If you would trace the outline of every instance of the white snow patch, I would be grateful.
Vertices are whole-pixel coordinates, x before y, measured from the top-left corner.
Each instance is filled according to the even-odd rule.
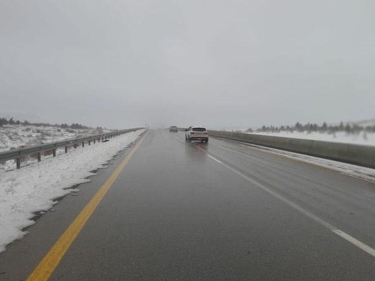
[[[137,139],[145,130],[137,130],[114,138],[107,142],[79,148],[72,152],[67,154],[62,154],[54,158],[43,159],[42,162],[24,167],[20,170],[14,170],[0,173],[0,253],[4,251],[6,246],[15,240],[23,237],[27,232],[22,229],[35,223],[33,219],[36,212],[45,211],[51,208],[56,202],[53,200],[72,192],[77,192],[77,190],[66,189],[78,184],[90,181],[87,177],[94,175],[91,171],[104,167],[108,161],[112,159],[115,155]]]

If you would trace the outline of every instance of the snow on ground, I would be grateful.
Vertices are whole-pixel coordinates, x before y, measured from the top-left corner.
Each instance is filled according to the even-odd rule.
[[[33,219],[35,213],[48,210],[57,202],[53,200],[72,192],[77,192],[78,190],[68,189],[74,185],[90,181],[87,177],[94,175],[93,170],[105,167],[106,163],[110,160],[120,151],[136,140],[145,130],[138,130],[113,138],[109,142],[99,143],[89,146],[77,148],[75,151],[67,154],[61,154],[54,158],[43,159],[42,162],[24,167],[20,170],[14,170],[6,172],[0,172],[0,252],[5,251],[6,245],[14,241],[23,237],[27,232],[22,230],[36,222]]]
[[[67,139],[75,138],[100,133],[95,129],[78,129],[62,128],[50,126],[37,126],[9,125],[5,125],[2,127],[0,127],[0,152],[27,146],[39,145],[54,142],[61,141]]]
[[[292,138],[305,139],[335,142],[353,144],[375,146],[375,133],[362,132],[359,134],[348,134],[345,132],[338,132],[334,134],[314,132],[309,133],[307,132],[294,132],[266,133],[259,133],[255,132],[250,134],[273,136]]]

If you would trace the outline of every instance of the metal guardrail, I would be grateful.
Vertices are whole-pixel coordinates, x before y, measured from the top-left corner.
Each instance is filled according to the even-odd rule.
[[[18,149],[2,152],[0,152],[0,163],[11,160],[16,160],[17,169],[21,169],[21,159],[26,156],[37,154],[38,163],[41,159],[42,153],[48,151],[52,151],[53,157],[57,156],[56,155],[56,151],[58,148],[65,147],[65,153],[69,152],[68,151],[68,147],[74,146],[74,149],[81,144],[83,148],[86,142],[89,146],[92,142],[94,143],[106,140],[120,135],[126,133],[138,130],[144,128],[133,128],[131,129],[121,130],[103,134],[98,134],[84,137],[80,138],[70,139],[58,142],[50,143],[42,145],[29,147]]]

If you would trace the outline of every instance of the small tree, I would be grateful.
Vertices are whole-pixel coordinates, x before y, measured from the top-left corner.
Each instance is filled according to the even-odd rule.
[[[321,128],[322,133],[323,132],[326,132],[328,127],[326,122],[324,122]]]
[[[300,132],[303,130],[303,127],[301,123],[297,122],[295,125],[295,129]]]
[[[344,131],[344,125],[342,121],[341,121],[339,126],[338,129],[340,131]]]

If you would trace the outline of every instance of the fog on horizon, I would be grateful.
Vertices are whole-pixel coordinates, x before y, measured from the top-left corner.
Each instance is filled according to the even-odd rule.
[[[287,0],[180,1],[172,0],[116,0],[112,1],[96,0],[85,1],[5,0],[0,2],[0,116],[12,114],[38,122],[63,123],[75,123],[112,128],[125,128],[148,125],[155,127],[174,125],[185,126],[195,124],[215,128],[244,128],[271,125],[277,126],[311,122],[315,123],[366,120],[375,118],[375,34],[374,1],[324,0],[309,1]]]

